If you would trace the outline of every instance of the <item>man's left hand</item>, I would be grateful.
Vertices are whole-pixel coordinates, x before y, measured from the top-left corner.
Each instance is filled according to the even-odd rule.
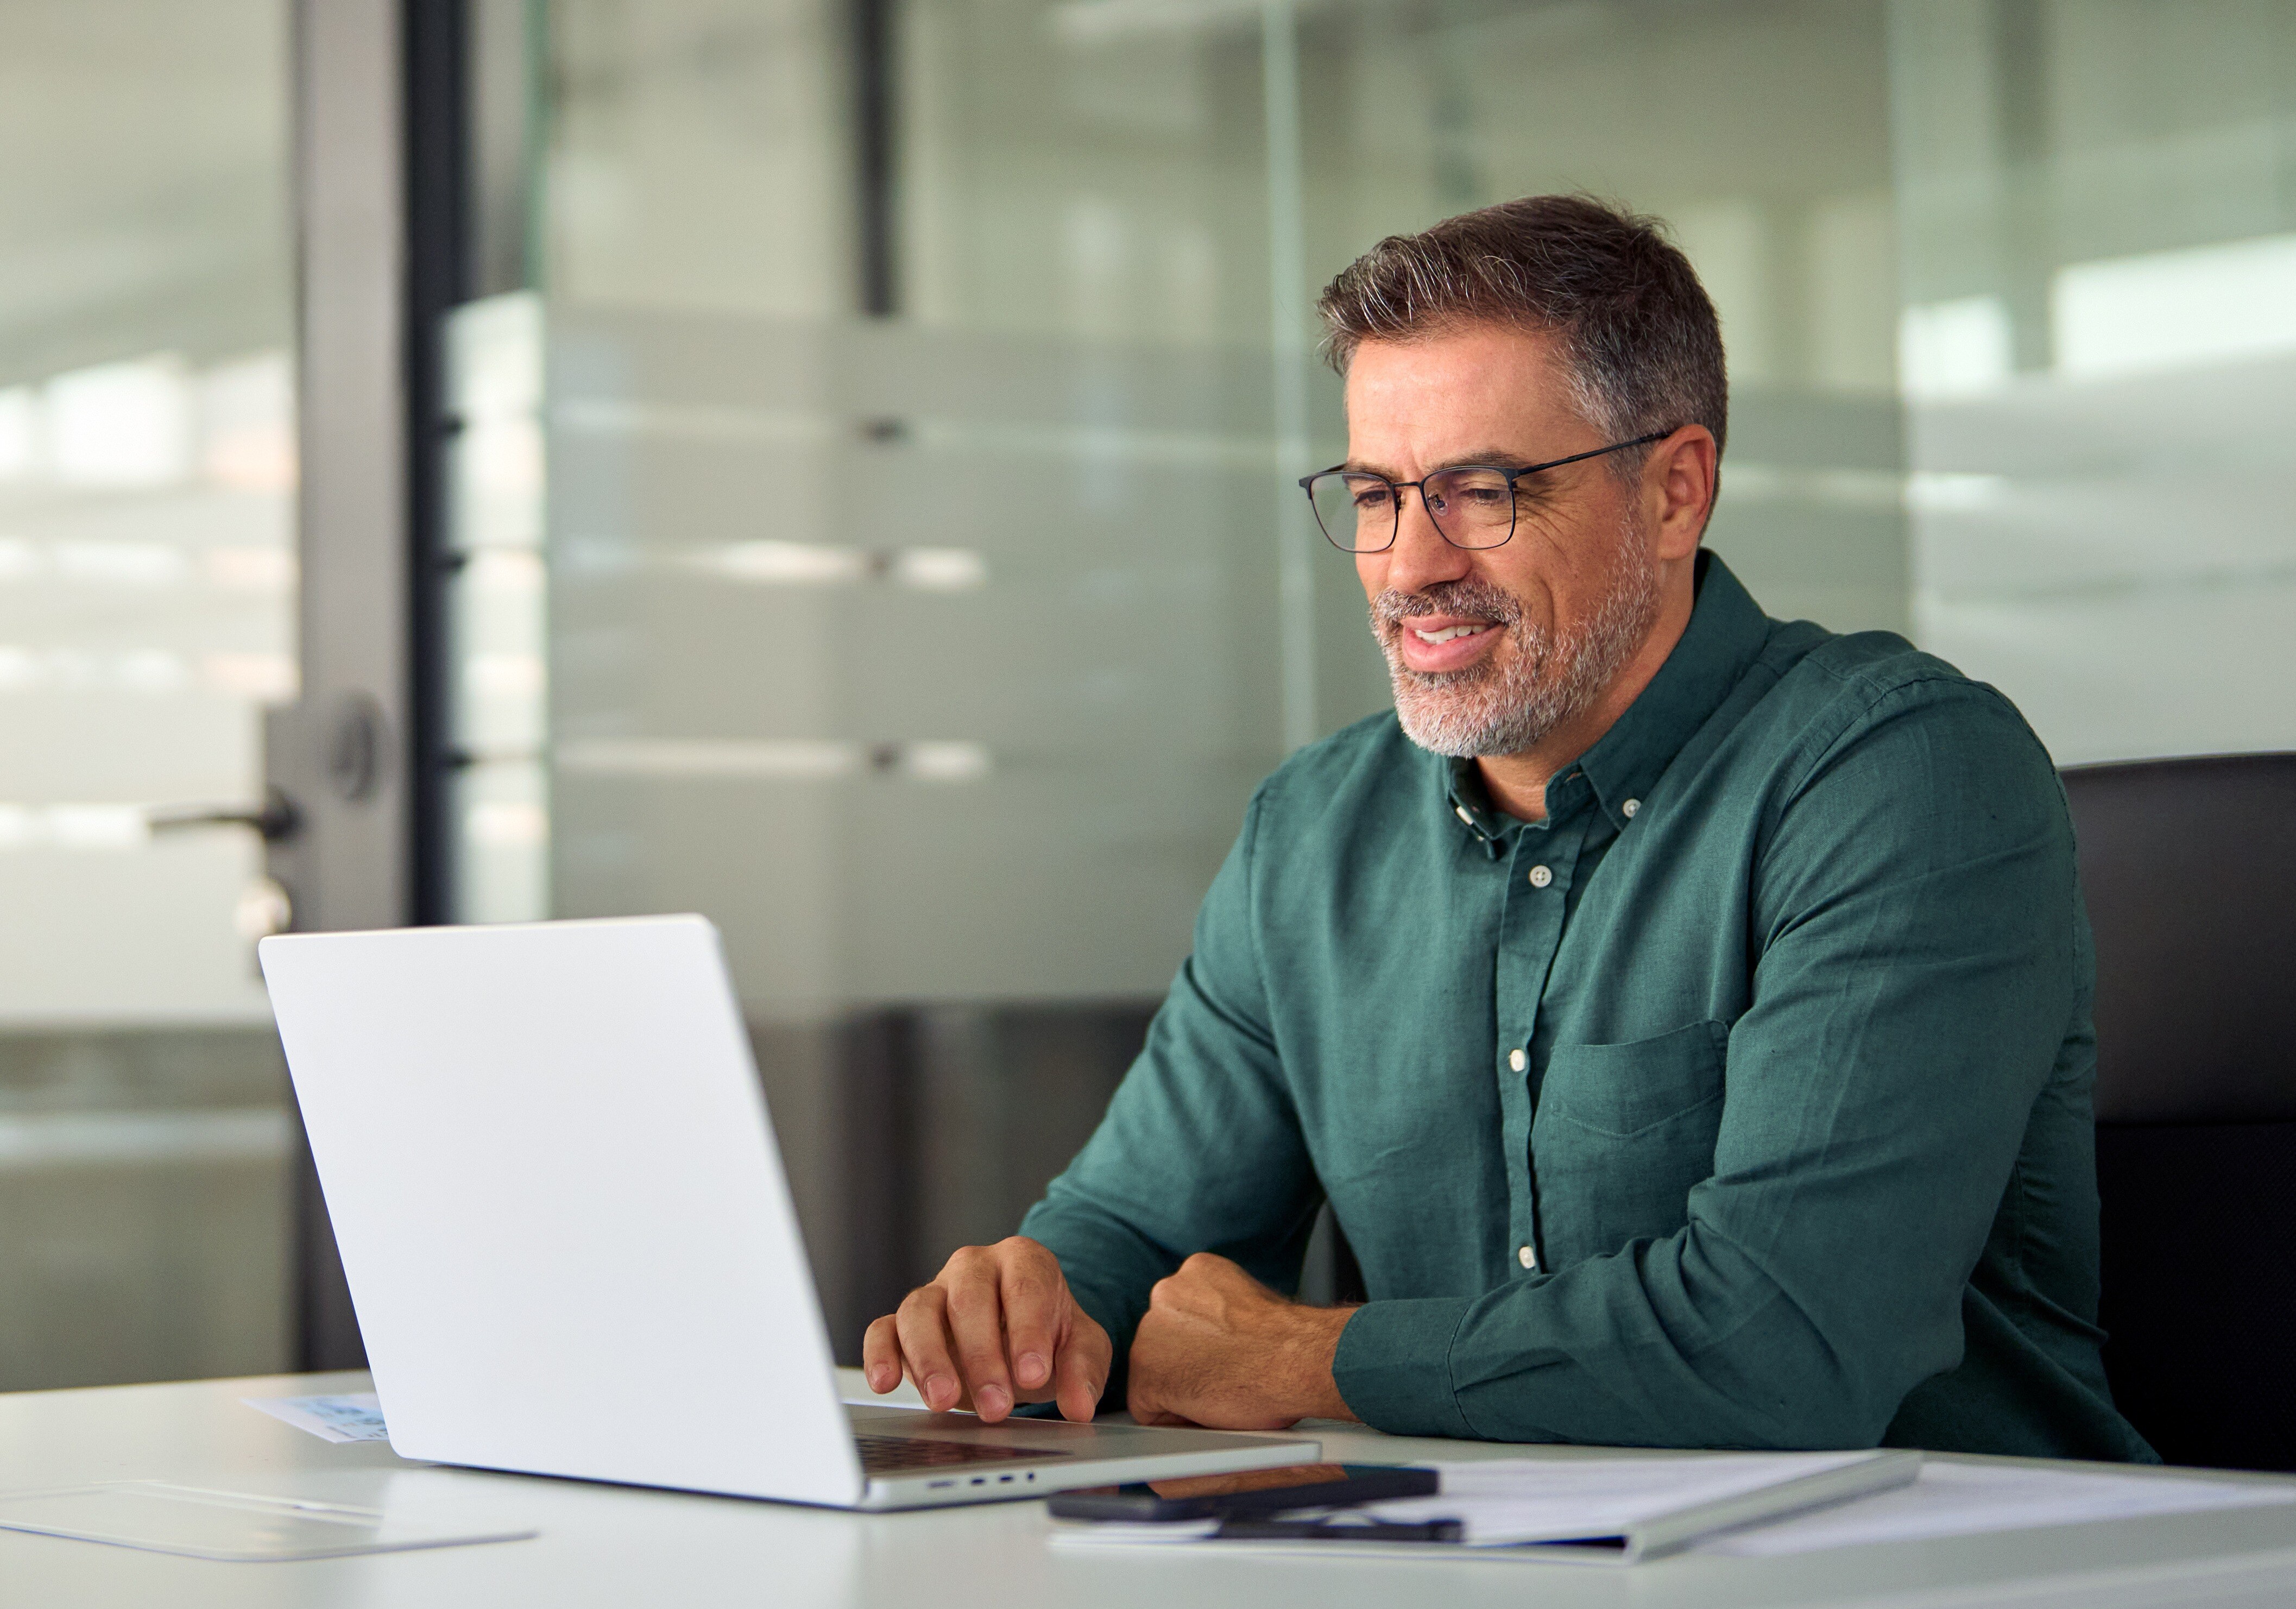
[[[1282,1429],[1304,1417],[1354,1419],[1334,1383],[1332,1367],[1340,1334],[1353,1311],[1352,1308],[1317,1308],[1290,1301],[1260,1284],[1229,1259],[1200,1252],[1152,1288],[1150,1308],[1139,1325],[1129,1356],[1128,1407],[1139,1423],[1253,1430]]]

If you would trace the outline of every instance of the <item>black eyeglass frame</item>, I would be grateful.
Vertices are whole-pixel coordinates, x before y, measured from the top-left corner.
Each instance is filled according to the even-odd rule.
[[[1510,541],[1517,522],[1513,496],[1516,482],[1522,478],[1544,471],[1660,441],[1674,433],[1676,427],[1553,460],[1518,468],[1492,464],[1463,464],[1449,466],[1414,481],[1395,482],[1374,472],[1349,471],[1343,464],[1301,478],[1297,482],[1310,503],[1311,514],[1329,544],[1337,550],[1352,554],[1390,550],[1399,534],[1403,490],[1418,489],[1426,506],[1425,480],[1445,475],[1479,470],[1502,474],[1508,486],[1511,521],[1507,535],[1496,542],[1472,546],[1454,540],[1443,528],[1442,521],[1428,505],[1430,521],[1447,543],[1464,551],[1488,551]],[[1314,502],[1313,484],[1325,476],[1345,474],[1382,480],[1394,495],[1395,521],[1388,542],[1374,547],[1345,546],[1330,532]]]

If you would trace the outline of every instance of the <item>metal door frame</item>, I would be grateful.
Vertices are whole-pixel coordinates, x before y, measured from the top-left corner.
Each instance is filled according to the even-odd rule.
[[[296,830],[269,846],[268,869],[288,892],[298,931],[341,930],[440,921],[447,916],[441,529],[444,446],[440,316],[462,297],[465,270],[464,0],[293,0],[291,62],[297,291],[300,478],[299,496],[300,699],[266,727],[266,778],[293,807]],[[296,1365],[304,1369],[360,1367],[365,1357],[317,1182],[299,1128],[294,1184]]]

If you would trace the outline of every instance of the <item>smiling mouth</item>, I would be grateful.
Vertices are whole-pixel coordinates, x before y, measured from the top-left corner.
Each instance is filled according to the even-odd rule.
[[[1374,634],[1396,674],[1447,682],[1456,677],[1480,679],[1496,656],[1505,653],[1507,641],[1525,612],[1520,601],[1496,585],[1468,579],[1436,583],[1416,593],[1382,592],[1372,601],[1371,613]]]

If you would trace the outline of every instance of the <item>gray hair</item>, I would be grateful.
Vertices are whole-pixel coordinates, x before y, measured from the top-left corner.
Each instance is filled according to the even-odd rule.
[[[1662,223],[1582,194],[1522,198],[1449,218],[1419,234],[1385,238],[1335,277],[1319,297],[1325,359],[1342,375],[1364,341],[1408,341],[1480,324],[1497,324],[1557,337],[1578,412],[1612,441],[1699,423],[1712,432],[1718,454],[1726,432],[1727,381],[1718,314],[1685,256],[1664,237]],[[1635,451],[1609,460],[1623,473],[1636,472],[1646,454]]]

